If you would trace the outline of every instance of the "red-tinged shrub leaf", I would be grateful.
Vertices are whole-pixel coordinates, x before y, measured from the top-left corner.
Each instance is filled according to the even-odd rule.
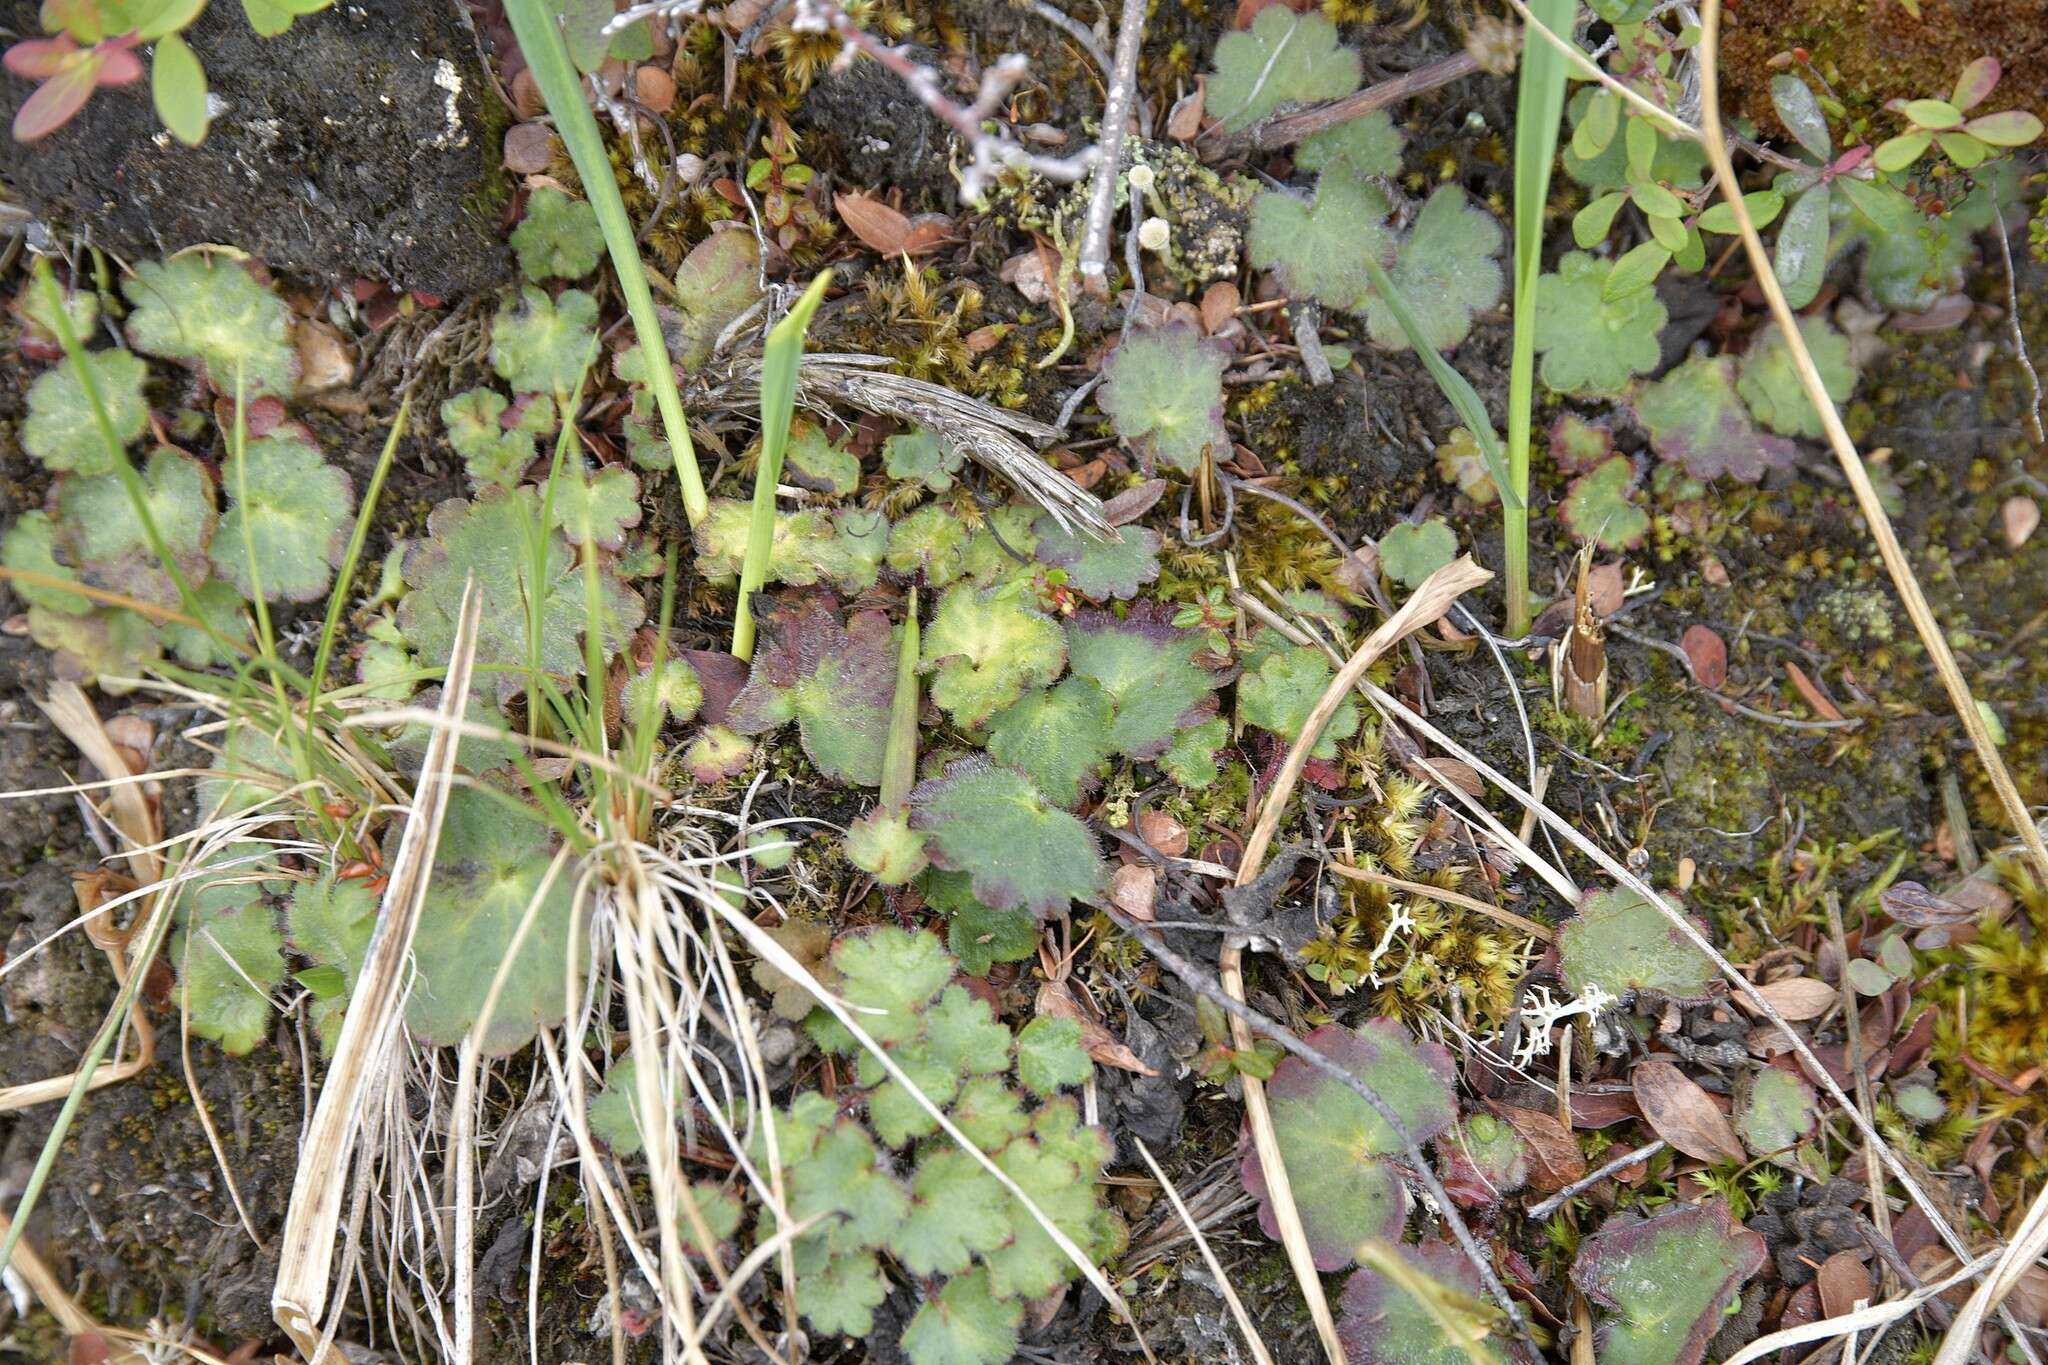
[[[20,107],[12,124],[12,134],[17,141],[26,142],[36,140],[54,131],[75,115],[97,86],[98,62],[88,59],[64,67],[44,81]]]
[[[1767,1248],[1761,1237],[1735,1223],[1724,1200],[1716,1200],[1672,1207],[1646,1219],[1625,1223],[1615,1217],[1582,1244],[1571,1273],[1572,1282],[1603,1311],[1597,1350],[1599,1365],[1698,1365],[1740,1286],[1766,1264]]]
[[[1370,1238],[1397,1239],[1410,1202],[1406,1185],[1394,1162],[1404,1151],[1398,1138],[1363,1096],[1291,1055],[1279,1062],[1266,1090],[1275,1134],[1316,1266],[1330,1272],[1352,1262],[1355,1247]],[[1416,1141],[1428,1142],[1456,1119],[1451,1055],[1437,1043],[1416,1043],[1396,1020],[1375,1018],[1355,1032],[1333,1023],[1307,1034],[1305,1042],[1358,1077],[1390,1106]],[[1262,1162],[1246,1133],[1239,1170],[1247,1191],[1260,1201],[1261,1228],[1277,1241],[1279,1226]]]

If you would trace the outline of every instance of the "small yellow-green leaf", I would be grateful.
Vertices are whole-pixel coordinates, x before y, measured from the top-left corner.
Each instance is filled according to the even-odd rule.
[[[159,117],[174,136],[186,145],[196,145],[204,139],[209,121],[207,87],[203,68],[190,47],[177,33],[170,33],[158,40],[152,48],[152,99]]]

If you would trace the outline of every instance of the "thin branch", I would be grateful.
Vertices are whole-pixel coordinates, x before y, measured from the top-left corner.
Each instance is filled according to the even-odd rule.
[[[881,43],[857,25],[834,0],[797,0],[797,12],[791,27],[801,30],[831,29],[851,47],[895,74],[926,109],[951,129],[971,153],[971,162],[959,176],[961,200],[972,203],[981,199],[994,175],[1004,168],[1025,169],[1057,183],[1075,183],[1091,172],[1099,152],[1094,146],[1065,159],[1033,154],[1007,135],[985,131],[982,123],[993,118],[1007,95],[1028,76],[1029,60],[1018,53],[1005,54],[983,72],[974,103],[964,107],[955,103],[942,91],[940,74],[909,57],[902,49]]]
[[[1227,141],[1223,150],[1230,153],[1271,150],[1289,145],[1480,71],[1479,64],[1469,53],[1463,51],[1338,99],[1314,104],[1261,119]]]
[[[1551,1196],[1528,1208],[1526,1215],[1531,1220],[1546,1219],[1566,1202],[1584,1191],[1630,1166],[1646,1160],[1665,1148],[1666,1140],[1659,1138],[1615,1158],[1561,1189]]]
[[[1145,25],[1147,0],[1124,0],[1117,38],[1113,76],[1105,104],[1078,263],[1084,289],[1095,295],[1107,294],[1107,272],[1116,183],[1137,88],[1137,66]]]

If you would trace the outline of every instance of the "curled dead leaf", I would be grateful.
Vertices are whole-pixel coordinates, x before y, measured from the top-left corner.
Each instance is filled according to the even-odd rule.
[[[1569,1129],[1554,1117],[1540,1111],[1494,1103],[1489,1105],[1491,1112],[1515,1131],[1527,1149],[1529,1169],[1527,1186],[1532,1193],[1546,1195],[1557,1192],[1584,1176],[1587,1168],[1582,1150]]]
[[[1233,318],[1242,298],[1241,293],[1236,285],[1228,281],[1218,281],[1208,286],[1200,299],[1199,310],[1203,331],[1210,335],[1216,334]]]
[[[1140,814],[1137,821],[1137,832],[1153,848],[1165,857],[1182,857],[1190,844],[1188,834],[1183,825],[1172,817],[1158,810],[1148,809]]]
[[[1828,1317],[1841,1316],[1854,1310],[1860,1301],[1867,1303],[1875,1298],[1875,1286],[1869,1269],[1854,1250],[1843,1250],[1827,1257],[1814,1276],[1824,1313]]]
[[[1746,1161],[1746,1154],[1730,1123],[1705,1090],[1669,1062],[1654,1058],[1637,1066],[1631,1076],[1631,1090],[1647,1124],[1673,1148],[1696,1159],[1712,1163]]]
[[[1115,495],[1104,503],[1103,514],[1110,525],[1117,527],[1129,524],[1141,517],[1158,503],[1168,487],[1163,479],[1152,479]]]
[[[1838,722],[1845,719],[1843,714],[1798,665],[1788,660],[1783,664],[1795,690],[1811,709],[1823,719]]]

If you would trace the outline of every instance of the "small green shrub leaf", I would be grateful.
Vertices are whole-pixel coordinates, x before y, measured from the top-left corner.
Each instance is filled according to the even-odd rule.
[[[1468,336],[1474,315],[1498,304],[1503,291],[1503,273],[1497,257],[1505,234],[1492,215],[1469,203],[1462,188],[1445,185],[1434,192],[1423,206],[1399,248],[1388,274],[1403,297],[1427,305],[1418,313],[1425,341],[1440,352],[1457,346]],[[1411,341],[1385,302],[1375,297],[1365,311],[1369,330],[1376,343],[1397,350],[1409,349]]]
[[[92,581],[150,601],[176,605],[179,597],[161,567],[136,507],[119,477],[111,474],[88,478],[64,476],[54,492],[58,515],[71,534],[69,549]],[[189,582],[205,580],[207,572],[206,549],[215,529],[216,516],[212,478],[198,461],[171,447],[161,447],[152,453],[141,473],[145,501],[164,546]]]
[[[626,531],[640,524],[642,516],[639,479],[629,470],[619,465],[607,465],[583,477],[557,478],[553,491],[553,521],[571,543],[581,546],[596,546],[615,551],[623,549]]]
[[[1418,587],[1435,571],[1450,563],[1457,553],[1457,536],[1442,520],[1433,518],[1419,523],[1399,522],[1380,539],[1380,563],[1391,579],[1411,589]]]
[[[402,571],[409,590],[399,605],[397,619],[402,634],[428,668],[446,664],[467,578],[473,576],[483,601],[475,661],[518,668],[534,661],[547,675],[563,679],[581,676],[585,662],[580,640],[588,616],[584,580],[565,538],[540,526],[539,494],[531,486],[510,490],[487,488],[473,502],[454,498],[437,506],[428,518],[426,536],[407,545]],[[622,581],[600,568],[600,595],[605,654],[615,653],[644,618],[644,603]],[[500,701],[525,689],[517,673],[494,675]],[[538,604],[538,634],[530,641],[530,612]],[[539,579],[534,581],[537,544]]]
[[[264,597],[303,602],[318,600],[326,591],[346,540],[352,507],[352,490],[347,474],[324,461],[309,432],[297,426],[283,426],[270,435],[247,442],[241,460],[230,455],[221,478],[230,506],[210,541],[210,557],[217,572],[246,598],[254,598],[259,583]]]
[[[1386,110],[1377,110],[1302,140],[1295,148],[1294,159],[1298,168],[1319,173],[1332,172],[1355,179],[1390,178],[1399,174],[1406,137],[1394,124],[1391,115]]]
[[[1014,1299],[998,1300],[991,1292],[988,1273],[979,1271],[950,1279],[935,1297],[926,1300],[914,1315],[901,1341],[911,1365],[1004,1365],[1016,1356],[1024,1305]]]
[[[1237,686],[1239,713],[1244,722],[1266,730],[1290,743],[1299,737],[1334,674],[1322,652],[1310,646],[1295,646],[1270,637],[1247,658]],[[1313,758],[1335,758],[1337,742],[1357,733],[1360,722],[1355,702],[1347,697],[1332,715],[1310,751]]]
[[[760,637],[749,681],[731,703],[726,723],[742,735],[762,734],[795,718],[806,753],[824,776],[849,785],[872,787],[880,784],[896,677],[893,628],[880,612],[859,612],[842,626],[835,603],[827,596],[793,596],[776,603],[760,620]]]
[[[1140,759],[1158,757],[1185,730],[1203,723],[1214,714],[1217,676],[1193,661],[1205,646],[1204,632],[1170,625],[1157,604],[1135,607],[1123,620],[1108,612],[1082,611],[1067,620],[1066,635],[1074,675],[1093,680],[1108,698],[1114,715],[1108,738],[1112,751]]]
[[[1409,1271],[1407,1288],[1370,1266],[1353,1272],[1340,1298],[1339,1336],[1350,1359],[1407,1365],[1497,1365],[1503,1358],[1489,1332],[1495,1315],[1470,1264],[1454,1248],[1438,1243],[1420,1247],[1389,1247]],[[1447,1329],[1447,1322],[1463,1328],[1464,1341]],[[1426,1304],[1411,1288],[1431,1298]]]
[[[1605,549],[1622,550],[1637,546],[1651,525],[1648,513],[1631,499],[1636,477],[1633,462],[1626,456],[1614,455],[1574,481],[1560,510],[1576,538]]]
[[[1822,420],[1807,394],[1780,329],[1773,323],[1753,340],[1743,358],[1735,389],[1759,423],[1780,435],[1817,439],[1826,434]],[[1830,398],[1837,404],[1845,403],[1854,392],[1858,374],[1851,360],[1849,340],[1823,317],[1801,318],[1800,332]]]
[[[48,468],[91,476],[112,474],[115,458],[103,439],[75,362],[68,356],[30,385],[27,398],[28,413],[20,432],[21,445]],[[83,354],[117,439],[124,447],[139,438],[146,428],[148,411],[142,392],[147,366],[128,350],[112,349]]]
[[[289,399],[296,384],[299,366],[291,341],[290,310],[239,261],[192,251],[162,262],[142,262],[121,286],[132,307],[126,329],[129,343],[141,352],[197,366],[215,390],[231,397],[236,391],[238,369],[245,394],[252,399],[265,394]]]
[[[1702,1203],[1677,1205],[1635,1222],[1615,1216],[1582,1243],[1570,1274],[1573,1284],[1604,1312],[1599,1328],[1598,1355],[1601,1365],[1698,1365],[1742,1284],[1765,1265],[1768,1250],[1762,1238],[1734,1221],[1725,1201],[1715,1197]]]
[[[998,761],[1024,772],[1052,803],[1069,808],[1078,801],[1083,785],[1109,756],[1113,708],[1106,693],[1091,678],[1071,676],[1052,688],[1031,692],[997,713],[989,723],[988,753]]]
[[[1049,804],[1022,774],[978,756],[954,762],[941,777],[922,782],[912,793],[913,826],[929,836],[928,855],[940,869],[969,873],[975,900],[998,911],[1024,907],[1042,917],[1065,911],[1074,899],[1092,903],[1101,894],[1106,874],[1093,837],[1077,818]]]
[[[522,274],[537,283],[552,278],[577,279],[593,271],[603,251],[603,238],[594,207],[586,201],[573,199],[556,188],[543,187],[529,198],[524,215],[510,237]]]
[[[1022,1083],[1035,1094],[1047,1097],[1061,1088],[1082,1085],[1092,1073],[1092,1063],[1082,1045],[1080,1023],[1072,1019],[1039,1016],[1024,1026],[1017,1035],[1017,1072]]]
[[[1826,273],[1831,226],[1832,192],[1828,182],[1813,187],[1793,200],[1780,228],[1773,248],[1773,268],[1778,277],[1788,305],[1796,309],[1805,307],[1817,297]]]
[[[1201,338],[1192,327],[1180,324],[1131,331],[1104,364],[1105,378],[1096,398],[1119,436],[1138,450],[1148,465],[1159,459],[1186,473],[1196,469],[1205,451],[1228,452],[1228,437],[1223,424],[1221,376],[1229,358],[1225,349]]]
[[[1820,1112],[1815,1091],[1803,1078],[1787,1070],[1765,1065],[1737,1098],[1735,1129],[1752,1154],[1761,1157],[1787,1152],[1813,1133]]]
[[[921,483],[931,492],[945,492],[949,487],[964,458],[960,452],[921,427],[888,438],[883,447],[885,469],[889,477],[904,481]]]
[[[1231,132],[1240,131],[1286,104],[1303,104],[1342,97],[1356,91],[1363,76],[1359,54],[1341,45],[1335,25],[1317,13],[1297,14],[1284,5],[1261,9],[1248,29],[1228,33],[1215,45],[1215,70],[1207,86],[1206,109]]]
[[[537,392],[567,398],[598,355],[596,299],[581,290],[567,289],[554,299],[535,286],[525,285],[516,300],[509,295],[493,319],[490,357],[495,371],[517,393]]]
[[[1395,242],[1385,223],[1392,207],[1382,189],[1340,171],[1320,178],[1312,201],[1285,190],[1262,191],[1254,200],[1246,241],[1251,261],[1257,269],[1273,271],[1291,296],[1313,299],[1332,308],[1355,312],[1370,297],[1370,282],[1364,262],[1368,256],[1386,266],[1395,259]]]
[[[1120,542],[1105,542],[1065,528],[1049,515],[1041,516],[1034,528],[1038,537],[1037,557],[1045,564],[1065,571],[1069,585],[1091,599],[1102,601],[1134,598],[1144,585],[1158,578],[1161,541],[1158,533],[1141,526],[1124,526]]]
[[[1159,767],[1175,782],[1185,788],[1198,789],[1213,783],[1220,774],[1216,755],[1229,738],[1229,723],[1220,717],[1212,717],[1177,731],[1167,751],[1158,758]]]
[[[57,527],[45,510],[35,509],[25,513],[0,535],[0,563],[11,569],[22,570],[73,583],[79,582],[76,570],[56,560]],[[19,580],[10,580],[8,586],[27,603],[41,611],[66,616],[82,616],[90,613],[94,607],[88,599],[56,588],[36,585]]]

